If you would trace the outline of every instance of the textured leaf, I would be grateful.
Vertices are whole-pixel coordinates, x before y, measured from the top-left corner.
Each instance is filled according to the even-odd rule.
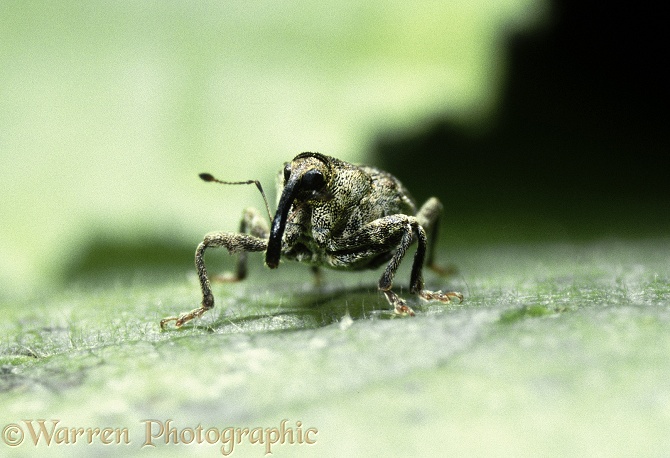
[[[144,419],[172,420],[175,428],[278,427],[284,418],[296,430],[296,422],[318,429],[316,444],[274,444],[274,454],[360,455],[378,453],[398,456],[440,452],[489,455],[593,455],[668,454],[670,425],[670,387],[667,382],[670,348],[670,242],[664,239],[633,242],[605,242],[579,245],[557,244],[482,247],[455,250],[450,257],[460,272],[447,280],[425,273],[429,286],[462,290],[466,297],[463,304],[422,304],[409,298],[418,313],[415,318],[394,318],[375,287],[378,272],[365,275],[327,272],[323,288],[313,287],[306,267],[286,262],[276,272],[260,268],[259,256],[247,282],[214,286],[218,306],[201,319],[178,330],[159,332],[158,319],[197,306],[199,293],[194,274],[173,277],[160,284],[135,283],[91,289],[82,288],[3,307],[0,385],[3,425],[26,419],[57,419],[67,427],[128,427],[130,445],[80,445],[72,449],[84,454],[105,450],[111,453],[181,453],[185,450],[216,454],[222,444],[180,447],[156,440],[156,449],[141,446],[146,441]],[[263,456],[263,445],[243,442],[234,453]],[[396,287],[406,298],[407,265],[396,277]],[[28,439],[14,450],[28,454],[35,449]],[[51,445],[47,452],[62,453],[62,446]]]

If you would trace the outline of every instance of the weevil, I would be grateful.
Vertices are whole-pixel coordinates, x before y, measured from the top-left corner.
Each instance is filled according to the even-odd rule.
[[[277,178],[278,203],[275,217],[271,216],[265,195],[259,182],[254,180],[243,182],[222,182],[207,174],[199,175],[203,180],[231,184],[256,184],[264,199],[270,223],[255,208],[248,208],[243,213],[239,233],[215,232],[207,234],[197,248],[195,254],[195,263],[202,294],[201,306],[176,317],[168,317],[160,321],[161,328],[173,320],[177,328],[214,307],[214,298],[204,260],[205,250],[215,247],[225,247],[230,254],[238,254],[236,271],[229,280],[237,281],[247,277],[247,252],[265,252],[265,264],[272,269],[278,268],[281,259],[298,261],[310,265],[317,275],[320,267],[353,271],[377,268],[387,264],[377,286],[398,315],[414,315],[413,310],[392,289],[393,278],[407,250],[414,241],[418,242],[412,265],[410,279],[410,292],[426,300],[449,302],[455,298],[462,302],[463,296],[459,292],[425,291],[422,273],[425,259],[429,267],[439,270],[433,261],[439,218],[443,208],[438,198],[432,197],[419,209],[406,189],[396,177],[375,167],[356,165],[315,152],[303,152],[285,164]],[[427,233],[431,234],[430,246]]]

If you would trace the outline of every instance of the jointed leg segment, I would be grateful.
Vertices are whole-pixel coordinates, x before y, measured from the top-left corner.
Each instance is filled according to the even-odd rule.
[[[391,291],[392,281],[394,275],[407,249],[413,240],[413,233],[417,234],[418,246],[413,261],[410,279],[410,293],[417,294],[424,300],[438,300],[442,302],[450,302],[452,298],[458,298],[461,302],[463,297],[460,293],[454,292],[429,291],[424,289],[424,283],[422,275],[422,270],[427,249],[427,244],[426,233],[424,229],[419,223],[417,218],[407,217],[407,222],[404,233],[399,246],[381,278],[379,284],[379,289],[383,291],[390,304],[394,306],[394,310],[397,314],[414,316],[414,312],[404,301]]]
[[[416,216],[420,224],[428,235],[427,257],[424,265],[440,276],[448,276],[454,273],[455,269],[451,266],[442,266],[436,263],[434,259],[435,249],[439,235],[439,224],[443,209],[441,202],[436,197],[430,197],[418,211]]]
[[[203,241],[198,245],[195,255],[195,263],[203,297],[200,307],[189,312],[183,313],[176,317],[169,317],[161,320],[160,325],[162,330],[168,322],[174,321],[176,327],[180,327],[185,323],[200,316],[214,306],[214,298],[204,261],[205,250],[210,247],[225,247],[231,254],[239,253],[265,251],[267,248],[267,240],[252,235],[235,233],[218,232],[206,235]]]
[[[269,227],[264,215],[255,208],[251,207],[244,210],[242,218],[240,222],[240,234],[248,234],[263,239],[267,239],[269,235]],[[247,251],[239,251],[237,258],[235,272],[225,272],[213,277],[211,281],[218,282],[236,282],[245,279],[247,275]]]
[[[342,263],[350,262],[358,257],[368,257],[375,246],[378,253],[390,250],[394,250],[391,258],[378,283],[379,290],[384,293],[387,300],[397,314],[404,315],[414,315],[412,309],[391,289],[394,276],[409,246],[413,243],[415,234],[418,244],[412,266],[410,282],[410,292],[417,295],[426,300],[438,300],[442,302],[450,302],[453,297],[462,300],[462,294],[455,292],[429,291],[424,289],[422,270],[427,250],[427,241],[426,232],[419,221],[423,221],[432,226],[435,222],[434,218],[426,216],[436,215],[441,208],[438,200],[432,199],[437,206],[429,206],[428,211],[421,213],[416,217],[399,214],[384,217],[367,224],[359,231],[347,238],[338,240],[331,248]]]

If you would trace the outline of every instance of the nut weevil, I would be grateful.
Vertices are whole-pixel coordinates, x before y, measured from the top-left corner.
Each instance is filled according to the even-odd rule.
[[[214,306],[214,299],[204,261],[205,250],[211,247],[225,247],[230,254],[239,254],[236,271],[231,280],[236,281],[246,277],[246,252],[265,252],[265,264],[272,269],[277,268],[281,258],[297,261],[311,265],[316,274],[321,266],[341,270],[373,269],[387,264],[378,284],[378,288],[398,315],[414,315],[413,311],[392,289],[392,280],[408,248],[414,241],[418,241],[410,275],[410,293],[417,294],[423,299],[448,302],[453,298],[464,299],[459,292],[425,291],[422,270],[426,254],[428,267],[440,270],[433,262],[434,246],[442,204],[433,196],[418,211],[415,203],[399,180],[389,173],[370,166],[358,166],[319,153],[303,152],[285,164],[278,176],[278,202],[276,214],[272,219],[260,182],[253,180],[242,182],[222,182],[207,174],[199,175],[203,180],[231,184],[256,184],[264,198],[271,224],[267,222],[258,210],[250,207],[244,211],[239,233],[215,232],[207,234],[196,249],[195,263],[202,292],[201,306],[189,312],[160,320],[161,329],[174,320],[176,328],[201,315]],[[427,240],[427,231],[431,234],[430,247]]]

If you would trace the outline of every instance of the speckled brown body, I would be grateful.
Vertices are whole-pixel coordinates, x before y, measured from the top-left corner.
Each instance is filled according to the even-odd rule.
[[[208,234],[198,247],[195,260],[203,296],[201,307],[178,317],[170,317],[161,321],[161,327],[172,320],[177,327],[213,308],[214,300],[204,261],[204,252],[209,247],[223,246],[231,253],[239,253],[237,272],[233,279],[240,280],[246,276],[246,251],[266,251],[266,266],[276,268],[281,258],[309,264],[316,270],[321,267],[343,270],[357,270],[375,268],[388,263],[378,285],[397,314],[414,315],[413,311],[391,289],[393,277],[407,249],[414,241],[418,241],[418,247],[414,257],[410,282],[410,292],[428,300],[450,301],[454,297],[462,299],[460,293],[423,290],[422,269],[426,252],[431,267],[433,249],[428,250],[426,231],[432,232],[434,238],[442,206],[437,199],[431,198],[417,211],[416,204],[402,184],[392,175],[373,167],[355,165],[317,153],[302,153],[286,164],[278,177],[278,205],[271,226],[252,208],[245,210],[239,233],[219,232]],[[209,176],[208,181],[216,180]]]
[[[313,265],[346,270],[353,270],[377,267],[389,259],[397,244],[396,240],[381,240],[367,244],[365,249],[352,249],[350,239],[369,223],[381,218],[397,214],[412,215],[416,214],[416,205],[402,184],[393,176],[376,168],[364,166],[360,167],[331,158],[332,168],[331,181],[327,186],[341,191],[333,194],[330,199],[314,199],[294,204],[293,210],[288,217],[282,250],[282,257]],[[279,195],[284,186],[279,186]]]

